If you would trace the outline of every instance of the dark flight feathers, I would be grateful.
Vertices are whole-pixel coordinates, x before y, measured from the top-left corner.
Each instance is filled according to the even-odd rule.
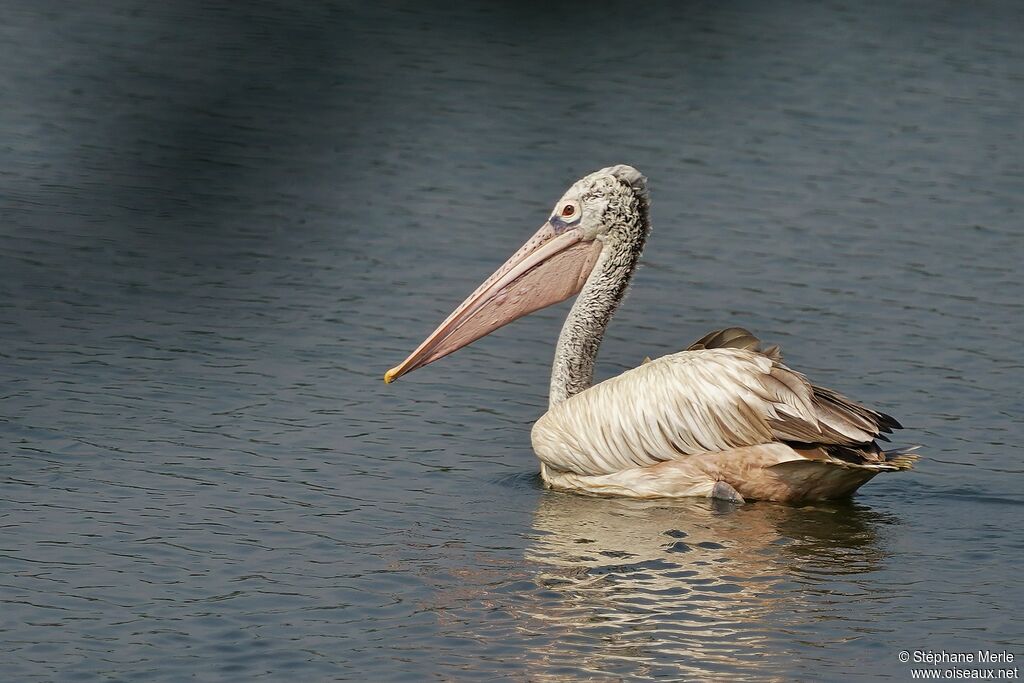
[[[745,349],[762,355],[772,361],[771,371],[760,378],[766,395],[780,397],[779,405],[809,406],[811,411],[796,415],[780,411],[778,419],[768,420],[775,436],[797,450],[823,449],[830,457],[852,464],[889,462],[886,456],[874,439],[888,440],[885,435],[902,427],[898,421],[885,413],[872,410],[832,390],[812,384],[805,377],[782,364],[782,355],[778,346],[762,347],[761,341],[745,329],[734,327],[711,332],[690,346],[687,351],[721,348]],[[899,451],[898,455],[905,456],[905,451]]]

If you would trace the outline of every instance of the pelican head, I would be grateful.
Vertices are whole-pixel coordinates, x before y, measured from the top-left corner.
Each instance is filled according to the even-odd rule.
[[[467,298],[400,364],[384,374],[388,383],[405,374],[439,359],[517,319],[542,308],[558,303],[579,293],[592,274],[603,252],[626,251],[638,256],[648,229],[648,195],[645,176],[631,166],[620,165],[602,169],[575,182],[556,203],[548,219],[533,236]]]

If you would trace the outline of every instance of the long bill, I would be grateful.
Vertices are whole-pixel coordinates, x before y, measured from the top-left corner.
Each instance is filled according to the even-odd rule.
[[[532,312],[567,299],[580,291],[592,271],[602,247],[602,241],[585,238],[579,229],[557,229],[549,222],[544,225],[510,258],[469,296],[401,363],[385,373],[385,382],[390,383],[405,374],[439,359],[507,324]]]

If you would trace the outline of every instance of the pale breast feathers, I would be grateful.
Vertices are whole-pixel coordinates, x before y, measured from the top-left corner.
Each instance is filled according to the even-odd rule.
[[[543,461],[559,470],[584,474],[604,474],[682,457],[778,441],[827,444],[869,444],[881,431],[890,432],[884,416],[857,404],[832,391],[812,386],[804,377],[763,354],[743,349],[721,348],[677,353],[659,358],[592,387],[554,407],[536,423],[532,436],[534,449]]]

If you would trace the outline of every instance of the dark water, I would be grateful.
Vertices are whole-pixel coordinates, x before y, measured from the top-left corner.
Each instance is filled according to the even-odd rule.
[[[1010,2],[614,4],[324,6],[309,4],[5,3],[0,31],[0,428],[0,669],[7,680],[358,679],[906,679],[899,650],[1024,650],[1021,620],[1023,378],[1024,11]],[[783,346],[789,362],[817,380],[896,415],[909,427],[899,440],[925,445],[917,471],[875,479],[851,503],[800,508],[592,499],[542,490],[528,430],[546,406],[547,371],[565,305],[528,318],[390,387],[380,377],[539,224],[570,181],[609,163],[633,163],[652,179],[654,234],[632,292],[605,341],[599,372],[603,378],[727,325],[742,325]]]

